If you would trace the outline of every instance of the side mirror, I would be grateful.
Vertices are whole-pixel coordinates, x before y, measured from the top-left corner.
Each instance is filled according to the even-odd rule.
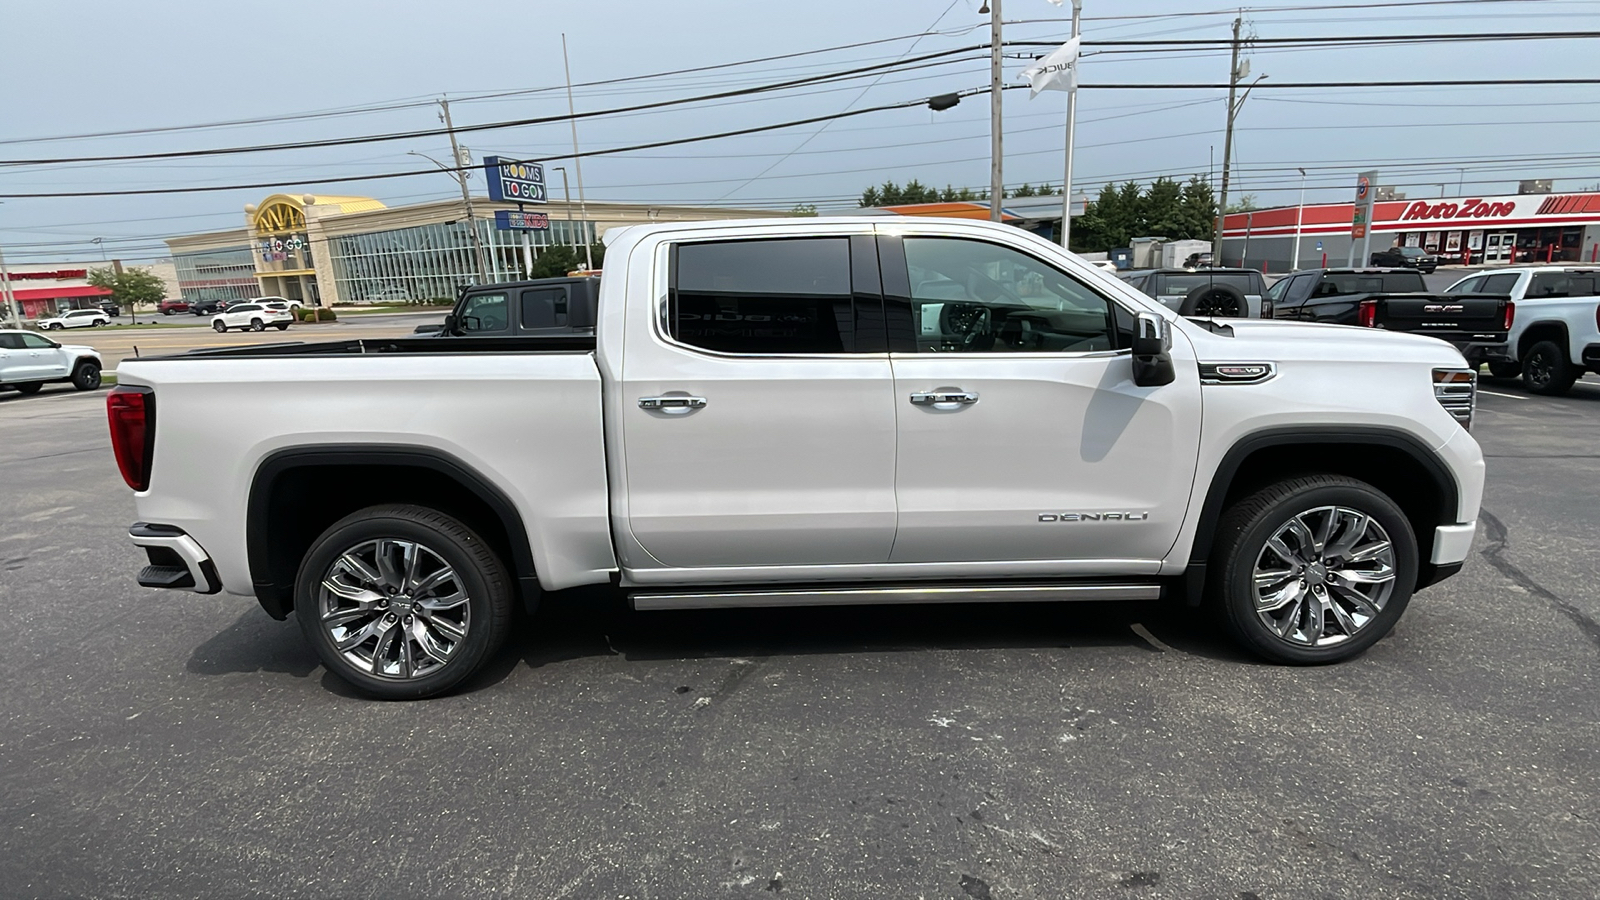
[[[1169,321],[1154,312],[1139,312],[1136,318],[1132,352],[1133,380],[1136,385],[1145,387],[1166,385],[1175,381],[1175,372],[1170,355],[1172,340]]]
[[[443,334],[457,334],[457,317],[453,314],[447,314],[444,318],[441,330]]]

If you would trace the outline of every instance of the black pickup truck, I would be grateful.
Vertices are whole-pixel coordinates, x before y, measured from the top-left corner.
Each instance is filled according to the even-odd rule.
[[[1267,290],[1274,318],[1370,327],[1435,337],[1453,344],[1472,364],[1505,359],[1505,347],[1513,304],[1508,295],[1428,293],[1422,274],[1416,270],[1383,268],[1304,269],[1285,276]]]
[[[514,337],[594,334],[598,305],[599,276],[581,276],[543,279],[469,286],[463,289],[454,308],[441,324],[418,326],[414,332],[442,337]]]

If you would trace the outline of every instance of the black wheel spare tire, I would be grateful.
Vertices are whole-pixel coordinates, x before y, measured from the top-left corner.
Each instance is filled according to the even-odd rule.
[[[1272,661],[1301,665],[1340,662],[1364,651],[1386,635],[1401,616],[1415,587],[1419,565],[1417,543],[1411,524],[1394,502],[1371,485],[1345,476],[1315,475],[1289,479],[1270,485],[1232,506],[1220,520],[1209,569],[1210,591],[1227,630],[1246,648]]]
[[[1522,357],[1522,378],[1527,389],[1538,395],[1557,396],[1567,394],[1581,373],[1580,369],[1569,364],[1565,348],[1555,341],[1545,340],[1534,343]]]
[[[1248,303],[1243,293],[1230,285],[1217,283],[1199,285],[1190,291],[1180,305],[1178,310],[1181,315],[1188,317],[1245,317],[1249,315]]]
[[[494,552],[467,525],[444,513],[416,505],[382,505],[361,510],[332,525],[314,542],[301,563],[295,589],[296,616],[303,632],[329,670],[368,695],[384,699],[418,699],[442,693],[477,672],[505,640],[514,607],[511,576]]]

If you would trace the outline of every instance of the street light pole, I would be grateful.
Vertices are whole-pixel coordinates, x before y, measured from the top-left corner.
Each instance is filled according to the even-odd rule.
[[[570,187],[566,168],[558,166],[551,169],[561,172],[563,183],[567,222],[569,227],[568,234],[571,246],[576,247],[576,235],[575,226],[572,214]]]
[[[453,127],[447,99],[441,98],[439,102],[442,111],[440,117],[446,126],[456,165],[449,170],[460,184],[464,205],[480,283],[488,283],[488,276],[484,251],[479,238],[470,193],[467,184],[467,172],[463,170],[462,154]],[[438,165],[437,161],[425,156]]]
[[[593,271],[592,247],[588,238],[588,220],[581,165],[581,156],[578,149],[578,136],[566,37],[564,32],[562,36],[564,70],[566,79],[566,90],[569,103],[569,122],[571,129],[573,148],[573,160],[578,183],[580,205],[585,223],[584,243],[586,270]]]
[[[1296,226],[1290,271],[1298,270],[1298,265],[1301,242],[1305,189],[1306,169],[1300,166],[1298,170],[1301,177],[1299,205],[1297,207]]]
[[[980,13],[987,11],[991,14],[991,84],[990,89],[991,127],[990,221],[1001,222],[1004,189],[1003,172],[1003,154],[1002,95],[1003,89],[1001,0],[986,0],[984,7],[979,9]]]

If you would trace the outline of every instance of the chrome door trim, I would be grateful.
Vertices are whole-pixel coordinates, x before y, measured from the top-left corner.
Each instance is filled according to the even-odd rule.
[[[996,585],[857,588],[679,593],[638,592],[629,595],[633,608],[639,610],[693,609],[732,607],[775,607],[831,605],[1093,601],[1119,600],[1128,601],[1160,599],[1162,587],[1152,584],[1105,584],[1101,585]]]

